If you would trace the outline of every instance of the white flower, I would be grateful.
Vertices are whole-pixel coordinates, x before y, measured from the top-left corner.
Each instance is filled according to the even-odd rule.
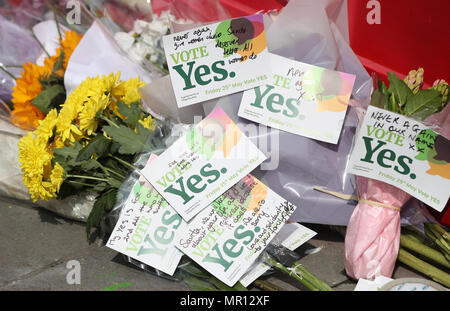
[[[118,32],[114,34],[114,37],[116,41],[122,49],[126,50],[125,51],[130,49],[132,46],[135,40],[135,38],[131,35],[127,33],[123,32]]]

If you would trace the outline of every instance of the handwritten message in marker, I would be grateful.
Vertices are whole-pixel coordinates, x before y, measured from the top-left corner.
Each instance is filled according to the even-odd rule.
[[[369,106],[358,134],[355,140],[355,146],[350,158],[349,167],[350,173],[382,181],[399,188],[437,210],[442,211],[446,205],[450,195],[450,141],[417,121],[398,114],[371,106]]]
[[[183,107],[214,98],[245,90],[266,83],[270,75],[269,59],[262,14],[236,18],[182,32],[169,35],[163,37],[163,42],[170,75],[178,107]]]
[[[272,76],[267,84],[244,92],[238,114],[240,117],[295,134],[335,144],[338,142],[355,78],[353,75],[303,63],[286,58],[269,52],[272,69]]]

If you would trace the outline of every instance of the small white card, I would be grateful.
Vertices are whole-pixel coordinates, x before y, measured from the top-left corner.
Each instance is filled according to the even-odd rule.
[[[261,14],[235,18],[185,31],[168,35],[163,37],[164,48],[170,75],[177,103],[179,108],[248,89],[256,86],[265,84],[268,80],[270,75],[269,60],[263,18]]]
[[[295,61],[269,52],[272,71],[272,76],[267,84],[244,92],[238,114],[240,117],[295,134],[335,144],[338,142],[346,114],[347,107],[355,79],[353,75]]]
[[[176,245],[180,250],[220,280],[229,286],[234,286],[240,279],[283,226],[290,217],[296,207],[278,195],[253,176],[249,174],[221,196],[215,200],[211,207],[205,209],[189,222],[187,226],[180,235]]]
[[[142,176],[135,184],[125,204],[115,227],[106,245],[108,247],[142,262],[170,275],[174,273],[183,254],[175,247],[176,235],[177,231],[182,231],[186,224],[176,212],[167,202]],[[156,155],[152,155],[149,160],[148,164],[156,158]]]
[[[204,119],[190,130],[163,153],[150,165],[141,170],[143,174],[157,190],[184,219],[188,221],[264,161],[266,157],[242,132],[219,106]]]
[[[369,105],[359,131],[355,139],[355,145],[349,161],[348,172],[387,183],[401,189],[440,212],[446,207],[450,194],[450,141],[425,126],[419,122],[401,115]]]

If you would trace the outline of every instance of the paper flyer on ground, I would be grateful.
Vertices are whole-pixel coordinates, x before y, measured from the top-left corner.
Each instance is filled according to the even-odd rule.
[[[178,107],[183,107],[218,97],[234,93],[265,84],[268,80],[270,75],[269,60],[263,20],[263,15],[257,14],[249,16],[231,19],[220,22],[202,26],[191,30],[171,34],[163,37],[163,43],[170,75]]]
[[[205,209],[189,222],[182,232],[176,244],[180,250],[220,280],[229,286],[233,286],[239,280],[283,226],[290,217],[296,207],[278,195],[256,178],[249,174],[243,178],[234,186],[214,201],[211,207]]]
[[[354,75],[328,69],[295,61],[269,52],[271,62],[272,74],[267,84],[245,91],[243,95],[238,115],[246,119],[295,134],[335,144],[338,142],[346,114],[347,107],[355,79]]]
[[[135,184],[125,204],[115,227],[106,245],[108,247],[142,262],[172,276],[183,254],[175,247],[175,240],[176,232],[187,225],[176,212],[167,202],[142,176]],[[149,161],[149,163],[157,157],[153,154]]]
[[[371,106],[369,106],[356,139],[349,163],[349,173],[375,179],[394,185],[437,210],[442,211],[446,205],[450,194],[450,141],[425,126],[419,122],[398,114]]]
[[[149,165],[142,170],[143,174],[158,191],[183,218],[188,221],[265,160],[266,156],[249,140],[219,106],[204,119],[192,128]]]

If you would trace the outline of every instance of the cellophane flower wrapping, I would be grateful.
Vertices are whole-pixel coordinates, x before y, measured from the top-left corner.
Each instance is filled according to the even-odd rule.
[[[382,275],[387,277],[391,276],[394,269],[399,247],[400,233],[400,212],[396,210],[371,204],[366,202],[360,202],[356,207],[349,221],[347,228],[345,240],[345,268],[348,275],[355,279],[363,278],[366,279],[373,279],[377,276]],[[391,185],[373,179],[357,176],[356,179],[361,199],[377,202],[395,207],[400,208],[411,198],[411,195]]]
[[[348,275],[355,279],[373,279],[380,275],[391,277],[394,269],[398,254],[400,238],[400,212],[387,208],[360,202],[355,208],[347,226],[345,241],[345,268]],[[412,196],[396,187],[373,179],[357,176],[356,178],[360,199],[373,201],[399,208],[403,207]],[[450,125],[448,121],[450,113],[450,105],[447,105],[441,112],[431,115],[423,121],[424,124],[448,139],[450,135]]]

